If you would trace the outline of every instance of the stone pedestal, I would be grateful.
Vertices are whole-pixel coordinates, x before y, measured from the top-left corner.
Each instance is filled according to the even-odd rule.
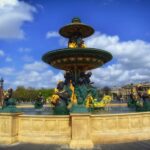
[[[0,113],[0,144],[11,144],[17,142],[18,142],[18,125],[19,127],[18,119],[18,115],[22,114],[20,113]]]
[[[73,114],[69,115],[71,116],[71,127],[72,125],[71,131],[72,135],[70,144],[70,148],[76,149],[77,148],[82,148],[89,149],[94,147],[93,143],[91,139],[91,134],[90,136],[91,131],[90,131],[91,129],[90,124],[91,126],[90,119],[90,114]]]

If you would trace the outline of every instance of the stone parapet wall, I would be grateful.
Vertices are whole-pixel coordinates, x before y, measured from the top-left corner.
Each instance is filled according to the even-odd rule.
[[[99,143],[97,144],[104,143],[111,143],[128,142],[142,140],[150,139],[150,112],[144,112],[146,113],[141,112],[143,113],[129,113],[123,114],[97,115],[92,115],[91,118],[91,136],[94,143]]]
[[[150,112],[143,112],[141,113],[136,113],[114,114],[103,114],[99,115],[83,114],[71,114],[70,116],[38,115],[25,115],[17,113],[16,114],[0,113],[0,144],[9,144],[18,142],[37,143],[61,144],[69,144],[71,148],[92,148],[94,144],[109,143],[114,143],[135,141],[142,140],[150,139]]]
[[[41,143],[45,143],[62,144],[68,144],[71,139],[71,128],[69,122],[69,116],[34,116],[22,115],[20,116],[19,117],[19,123],[18,138],[20,142],[24,142]]]

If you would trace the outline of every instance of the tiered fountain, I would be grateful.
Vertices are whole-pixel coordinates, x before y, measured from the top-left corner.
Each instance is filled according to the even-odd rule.
[[[42,57],[43,61],[54,67],[65,71],[65,76],[64,74],[65,81],[59,81],[51,100],[54,107],[54,115],[40,114],[41,115],[17,113],[12,99],[9,104],[5,109],[5,111],[0,113],[0,144],[9,144],[21,142],[32,143],[64,144],[68,144],[70,148],[78,149],[81,148],[89,149],[94,147],[94,145],[108,143],[127,142],[150,139],[150,112],[115,113],[103,114],[97,114],[89,113],[92,109],[104,107],[110,101],[109,97],[100,98],[96,88],[92,86],[92,82],[90,81],[91,73],[89,70],[96,68],[106,63],[112,59],[112,55],[108,52],[100,49],[90,48],[86,48],[83,39],[93,34],[94,32],[93,28],[81,23],[80,19],[74,17],[72,23],[61,28],[59,32],[63,37],[69,38],[68,48],[51,51],[47,53]],[[38,102],[38,108],[42,106],[39,103],[39,101]],[[148,102],[149,100],[144,99]]]
[[[64,74],[65,81],[60,81],[58,84],[54,94],[52,97],[52,104],[54,104],[54,110],[55,114],[67,114],[70,112],[78,112],[80,113],[85,112],[89,112],[92,105],[93,106],[93,101],[97,102],[101,101],[98,95],[97,89],[96,88],[92,86],[92,81],[91,83],[90,78],[92,74],[89,70],[94,69],[101,66],[106,63],[112,59],[112,55],[108,52],[100,49],[92,48],[87,48],[84,43],[83,38],[89,37],[90,36],[94,33],[94,29],[91,27],[82,23],[81,22],[79,18],[73,18],[71,24],[69,24],[63,27],[59,30],[60,35],[64,37],[69,39],[68,42],[68,48],[60,49],[47,52],[42,58],[43,61],[54,67],[58,69],[65,70],[65,76]]]

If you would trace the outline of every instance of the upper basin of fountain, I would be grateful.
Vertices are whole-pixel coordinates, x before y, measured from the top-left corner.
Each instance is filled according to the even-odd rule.
[[[89,48],[84,44],[84,40],[83,39],[90,36],[94,33],[94,29],[90,26],[82,23],[80,19],[76,17],[74,18],[73,18],[71,23],[62,27],[59,31],[60,35],[61,35],[66,38],[68,38],[68,48],[60,49],[52,51],[50,51],[43,55],[42,60],[52,66],[58,69],[60,69],[68,71],[75,71],[81,72],[89,70],[94,69],[101,66],[106,63],[112,59],[112,54],[104,50],[93,48]]]
[[[111,53],[108,52],[100,49],[92,48],[63,48],[65,49],[60,49],[52,51],[47,52],[44,56],[43,54],[42,60],[47,63],[56,68],[64,70],[73,70],[75,66],[76,67],[81,70],[84,71],[97,68],[98,67],[106,63],[112,59],[112,57]]]
[[[76,33],[82,37],[83,38],[89,37],[90,36],[94,33],[94,29],[90,26],[82,23],[80,19],[78,17],[74,17],[76,18],[73,18],[71,23],[63,27],[59,30],[60,35],[64,36],[62,37],[70,38],[76,34]]]

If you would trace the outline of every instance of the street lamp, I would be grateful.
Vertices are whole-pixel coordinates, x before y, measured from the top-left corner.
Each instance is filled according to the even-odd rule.
[[[3,85],[4,81],[2,77],[0,80],[0,86],[3,90]]]
[[[3,97],[3,83],[4,81],[2,77],[0,80],[0,105],[3,105],[2,99]]]

